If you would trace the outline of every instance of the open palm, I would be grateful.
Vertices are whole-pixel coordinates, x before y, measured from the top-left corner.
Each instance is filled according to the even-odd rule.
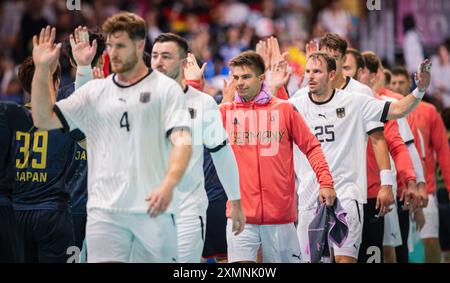
[[[32,54],[34,63],[37,67],[47,67],[51,68],[51,67],[56,65],[58,61],[59,57],[61,44],[55,44],[56,29],[48,26],[42,29],[39,36],[34,35],[33,40],[33,50]]]
[[[72,50],[73,57],[75,61],[78,66],[86,66],[91,65],[96,53],[97,49],[97,44],[96,40],[93,40],[92,45],[89,42],[89,35],[88,31],[86,27],[79,27],[75,29],[74,35],[70,34],[70,42]]]

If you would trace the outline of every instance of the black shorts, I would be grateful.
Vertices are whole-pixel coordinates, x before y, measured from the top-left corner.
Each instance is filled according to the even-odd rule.
[[[33,263],[37,262],[60,263],[66,263],[69,256],[67,254],[68,248],[74,245],[74,237],[72,217],[71,213],[67,211],[41,210],[25,210],[23,211],[15,211],[18,229],[18,236],[24,251],[24,261]]]
[[[409,211],[407,210],[403,210],[404,201],[399,202],[401,201],[397,198],[397,205],[398,203],[397,209],[399,220],[399,224],[401,233],[402,241],[402,245],[395,248],[396,252],[396,255],[397,263],[408,263],[408,256],[409,252],[408,248],[408,244],[409,224],[410,226],[409,219]]]
[[[2,205],[0,208],[0,263],[13,263],[22,262],[23,256],[22,258],[21,250],[17,236],[17,228],[15,218],[14,211],[11,205]]]
[[[226,212],[226,207],[227,197],[225,196],[209,203],[207,211],[206,231],[205,242],[203,251],[202,256],[205,258],[209,258],[219,256],[226,256],[227,254],[226,227],[227,223]]]
[[[439,212],[439,237],[441,249],[443,251],[450,252],[450,207],[449,194],[447,190],[443,189],[438,189],[437,193]]]
[[[74,234],[75,244],[81,251],[83,244],[83,242],[85,238],[86,227],[87,215],[85,214],[72,214],[73,224]]]
[[[380,251],[380,259],[382,263],[383,257],[383,246],[384,224],[384,217],[378,217],[379,209],[376,209],[376,198],[371,198],[373,199],[368,199],[367,204],[363,204],[364,213],[364,217],[362,239],[361,245],[359,251],[358,262],[362,263],[366,263],[373,254],[367,254],[368,249],[373,246],[378,247]]]

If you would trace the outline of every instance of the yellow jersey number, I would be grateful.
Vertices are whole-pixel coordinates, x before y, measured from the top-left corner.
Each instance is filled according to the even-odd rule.
[[[31,150],[35,153],[40,153],[40,161],[36,157],[32,159],[31,163],[31,167],[35,169],[45,169],[46,167],[47,150],[48,138],[48,131],[40,131],[34,133],[16,132],[16,141],[23,141],[23,145],[19,149],[19,153],[23,153],[23,158],[16,159],[16,168],[21,169],[27,168],[29,164],[29,160],[30,150]],[[34,136],[32,150],[30,147],[30,140],[32,133]]]

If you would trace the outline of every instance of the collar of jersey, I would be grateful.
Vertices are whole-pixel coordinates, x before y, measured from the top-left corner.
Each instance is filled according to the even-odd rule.
[[[314,104],[321,105],[325,104],[329,102],[333,99],[333,98],[336,92],[336,89],[333,89],[333,92],[329,99],[325,101],[320,102],[314,101],[313,97],[312,96],[311,92],[308,92],[308,96],[312,103],[313,102]]]
[[[147,74],[137,81],[129,85],[122,85],[117,82],[116,79],[115,80],[117,74],[114,74],[112,78],[113,81],[118,87],[123,88],[128,88],[133,86],[139,83],[151,74],[153,70],[150,68],[148,68],[148,70]]]
[[[241,105],[249,105],[247,106],[254,105],[267,105],[271,100],[271,96],[266,85],[267,84],[263,84],[260,92],[253,100],[246,102],[239,96],[237,92],[236,91],[235,98],[235,103]]]

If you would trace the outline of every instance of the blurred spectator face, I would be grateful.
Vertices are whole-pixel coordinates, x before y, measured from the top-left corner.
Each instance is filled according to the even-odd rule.
[[[334,72],[328,73],[326,64],[324,58],[309,58],[306,65],[305,74],[308,84],[311,93],[321,95],[325,94],[330,80],[334,78]]]
[[[264,73],[258,76],[255,71],[251,67],[247,66],[236,66],[231,68],[231,73],[232,77],[237,83],[237,89],[238,95],[244,99],[245,101],[249,101],[255,97],[261,91],[262,85],[264,81]]]
[[[391,81],[390,89],[391,89],[395,92],[399,93],[403,95],[408,95],[410,91],[410,83],[409,78],[408,78],[403,75],[393,75]]]
[[[144,40],[131,40],[127,32],[123,31],[119,31],[112,34],[108,35],[107,40],[107,51],[109,55],[111,62],[111,68],[114,73],[123,73],[127,72],[131,70],[137,65],[139,56],[139,49],[143,53],[144,44]]]
[[[449,51],[445,46],[441,45],[439,48],[439,56],[442,62],[447,63],[450,61]]]
[[[234,44],[238,42],[239,40],[240,32],[239,28],[235,27],[230,27],[227,32],[228,43],[230,44]]]
[[[180,57],[180,50],[177,44],[174,42],[167,41],[169,42],[156,42],[153,47],[151,57],[152,68],[157,70],[173,79],[178,79],[180,72],[180,66],[184,63],[185,59]]]

